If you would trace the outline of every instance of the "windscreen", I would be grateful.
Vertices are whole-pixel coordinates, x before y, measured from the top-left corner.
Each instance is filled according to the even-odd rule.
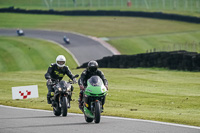
[[[89,83],[93,86],[101,86],[102,85],[102,81],[100,77],[98,76],[93,76],[89,79]]]
[[[66,88],[67,84],[67,82],[62,80],[61,80],[59,84],[60,87],[62,88]]]

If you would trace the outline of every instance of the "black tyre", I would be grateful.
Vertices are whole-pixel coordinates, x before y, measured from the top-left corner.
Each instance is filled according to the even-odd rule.
[[[95,123],[99,123],[100,121],[101,114],[100,103],[101,102],[97,101],[95,103],[95,112],[94,113],[95,117],[94,121]]]
[[[55,116],[60,116],[61,114],[61,109],[58,105],[58,103],[56,107],[53,107],[53,112]]]
[[[67,116],[68,110],[68,106],[67,108],[68,102],[68,98],[67,97],[63,97],[62,100],[62,116],[65,116],[63,117]]]
[[[87,117],[84,113],[85,120],[86,122],[91,123],[93,120],[93,118],[91,118]]]

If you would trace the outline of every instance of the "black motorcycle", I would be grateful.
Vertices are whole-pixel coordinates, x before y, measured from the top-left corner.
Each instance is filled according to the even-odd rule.
[[[60,82],[57,80],[56,80],[51,83],[55,85],[53,87],[54,91],[54,95],[55,96],[51,97],[52,106],[53,108],[53,112],[55,116],[60,116],[62,113],[62,116],[67,116],[68,110],[69,107],[70,109],[70,104],[73,88],[72,83],[73,85],[73,81],[65,82],[67,81],[61,80]],[[74,78],[76,78],[80,75],[75,75]]]

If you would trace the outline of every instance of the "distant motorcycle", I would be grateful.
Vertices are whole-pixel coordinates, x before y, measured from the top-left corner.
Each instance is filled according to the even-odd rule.
[[[94,120],[95,123],[99,123],[100,121],[102,111],[103,113],[103,108],[105,101],[106,96],[107,94],[107,90],[102,80],[99,76],[92,76],[87,82],[87,86],[84,92],[83,99],[83,104],[82,111],[83,111],[86,122],[90,123],[91,122]]]
[[[67,81],[61,80],[60,82],[57,80],[56,80],[51,83],[55,85],[53,87],[54,91],[54,95],[55,96],[51,97],[52,106],[53,108],[53,112],[55,116],[60,116],[62,113],[62,116],[67,116],[68,110],[68,108],[72,107],[70,105],[70,104],[73,88],[72,83],[73,85],[73,81],[65,82]],[[79,75],[78,74],[73,77],[76,78],[79,76]]]
[[[70,39],[65,36],[64,37],[63,39],[66,44],[70,44]]]
[[[17,32],[18,36],[23,36],[24,35],[24,31],[22,29],[18,29]]]

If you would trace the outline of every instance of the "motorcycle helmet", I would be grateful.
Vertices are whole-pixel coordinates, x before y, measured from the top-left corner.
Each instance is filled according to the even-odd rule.
[[[88,63],[88,67],[87,68],[89,72],[93,72],[97,71],[98,65],[99,64],[95,61],[91,61]]]
[[[64,67],[66,62],[66,58],[62,55],[58,55],[56,59],[56,63],[58,67]]]

